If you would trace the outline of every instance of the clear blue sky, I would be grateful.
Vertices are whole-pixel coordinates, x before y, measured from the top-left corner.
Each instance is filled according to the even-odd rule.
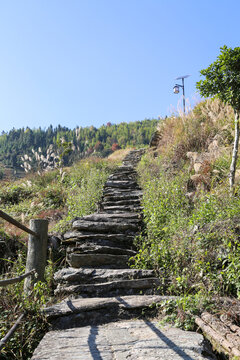
[[[195,84],[199,79],[199,71],[209,65],[218,56],[220,47],[225,44],[230,47],[239,46],[240,36],[239,20],[240,0],[93,0],[0,0],[0,131],[28,126],[32,128],[62,125],[72,128],[76,126],[101,126],[109,121],[113,123],[126,122],[168,115],[177,105],[181,95],[174,95],[172,89],[178,76],[188,74],[193,75],[186,80],[186,94],[191,100],[195,98]]]

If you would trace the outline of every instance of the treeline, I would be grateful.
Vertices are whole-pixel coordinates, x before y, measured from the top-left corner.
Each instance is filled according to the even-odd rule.
[[[40,127],[37,129],[24,128],[18,129],[13,129],[7,133],[3,132],[0,136],[0,162],[6,166],[10,166],[16,169],[21,167],[22,162],[21,157],[26,154],[31,156],[33,150],[37,150],[41,147],[41,153],[45,154],[52,143],[57,148],[61,142],[71,142],[72,146],[72,150],[69,156],[65,158],[65,165],[70,164],[73,160],[86,157],[93,153],[103,157],[107,156],[112,152],[120,148],[124,148],[128,146],[134,146],[139,147],[149,144],[152,135],[156,128],[158,120],[154,119],[146,119],[146,120],[127,123],[123,122],[117,125],[109,123],[103,125],[98,129],[93,126],[87,127],[77,127],[73,130],[60,126],[53,128],[51,124],[46,130]]]

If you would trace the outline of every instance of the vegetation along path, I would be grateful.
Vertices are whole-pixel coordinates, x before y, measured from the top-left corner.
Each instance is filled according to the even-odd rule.
[[[142,192],[137,183],[137,175],[135,167],[145,150],[140,149],[129,152],[122,164],[107,180],[98,212],[81,218],[75,218],[72,225],[72,231],[67,232],[64,236],[64,241],[67,246],[67,260],[70,266],[59,271],[55,275],[57,286],[54,294],[64,299],[59,303],[45,309],[46,316],[52,324],[53,330],[47,333],[33,354],[33,360],[54,359],[82,360],[95,359],[117,360],[128,359],[211,359],[211,355],[203,355],[204,348],[202,335],[173,328],[166,327],[160,328],[156,321],[148,321],[144,319],[135,320],[154,303],[162,301],[165,297],[157,295],[157,289],[161,281],[156,277],[153,270],[144,270],[129,268],[129,258],[135,255],[133,243],[134,238],[139,232],[141,228],[141,202]]]

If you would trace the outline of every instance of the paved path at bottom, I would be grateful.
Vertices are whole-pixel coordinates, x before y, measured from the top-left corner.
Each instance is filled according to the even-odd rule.
[[[160,327],[156,321],[151,322],[140,320],[134,321],[121,321],[98,326],[89,326],[64,330],[54,331],[47,333],[34,353],[32,360],[126,360],[192,360],[213,359],[206,355],[202,355],[203,347],[202,342],[203,336],[194,332],[188,332],[172,327]]]

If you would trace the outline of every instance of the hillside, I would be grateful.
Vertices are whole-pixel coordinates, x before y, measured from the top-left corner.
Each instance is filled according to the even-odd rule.
[[[240,187],[239,168],[239,159],[237,168],[235,191],[233,195],[229,189],[229,173],[233,136],[233,112],[231,108],[223,105],[219,100],[208,100],[196,106],[194,110],[185,117],[175,117],[169,118],[159,124],[158,131],[159,141],[154,152],[150,153],[143,158],[139,166],[140,183],[144,191],[143,205],[146,228],[142,235],[137,241],[139,252],[135,260],[135,264],[142,268],[155,268],[165,280],[165,293],[201,296],[207,295],[240,297],[240,274],[239,263],[240,253],[239,238],[240,208],[239,191]]]
[[[36,129],[25,128],[19,129],[13,129],[7,133],[2,133],[0,137],[0,163],[5,166],[11,167],[16,170],[21,168],[25,160],[26,155],[31,158],[31,162],[34,168],[37,169],[37,162],[36,157],[32,154],[40,149],[40,155],[47,156],[47,151],[50,147],[57,154],[61,153],[61,145],[66,142],[69,146],[69,151],[68,156],[64,156],[64,164],[69,165],[77,160],[94,154],[103,157],[107,156],[117,149],[132,146],[140,147],[149,144],[150,139],[158,121],[154,119],[150,120],[146,120],[127,123],[123,122],[117,125],[109,123],[103,125],[98,129],[93,126],[83,128],[79,126],[72,130],[59,126],[54,129],[51,125],[45,130],[40,128]]]
[[[235,311],[240,293],[240,247],[239,243],[240,205],[239,195],[240,187],[240,174],[238,161],[234,193],[230,192],[228,175],[231,159],[232,142],[234,134],[232,109],[215,100],[208,100],[198,104],[187,116],[173,116],[160,121],[157,126],[154,146],[148,149],[137,166],[138,181],[143,191],[142,207],[144,223],[141,234],[135,238],[136,255],[132,256],[131,263],[134,268],[154,270],[160,280],[159,293],[165,295],[178,295],[178,300],[168,299],[157,310],[165,320],[188,330],[196,329],[195,316],[206,310],[215,313],[223,314],[236,325],[240,324],[239,312]],[[2,181],[0,195],[1,209],[5,211],[27,225],[30,218],[47,218],[50,222],[49,233],[60,241],[62,235],[71,225],[71,220],[76,217],[82,217],[95,211],[102,196],[104,183],[129,150],[117,150],[106,159],[91,157],[78,161],[72,167],[64,168],[61,172],[57,169],[39,174],[28,174],[24,179],[11,183]],[[1,226],[1,236],[6,244],[5,258],[17,260],[13,263],[1,261],[2,272],[10,270],[20,274],[24,271],[27,237],[2,221]],[[42,300],[36,304],[28,303],[28,307],[40,307],[42,303],[52,302],[53,280],[53,272],[65,265],[66,248],[63,244],[57,250],[50,246],[46,284],[35,290],[42,294]],[[22,297],[21,289],[13,286],[9,294],[4,293],[1,306],[4,319],[2,323],[2,332],[7,326],[7,322],[15,316],[11,310]],[[24,329],[27,338],[33,337],[25,351],[29,355],[36,344],[39,335],[29,335],[28,329]],[[226,307],[222,307],[221,299],[229,297],[235,300]],[[41,330],[45,332],[44,321],[37,317]],[[6,308],[6,297],[12,306]],[[33,324],[36,319],[29,319],[29,324]],[[17,346],[17,336],[13,343]],[[20,310],[16,306],[16,314]],[[10,353],[6,352],[7,359]]]

